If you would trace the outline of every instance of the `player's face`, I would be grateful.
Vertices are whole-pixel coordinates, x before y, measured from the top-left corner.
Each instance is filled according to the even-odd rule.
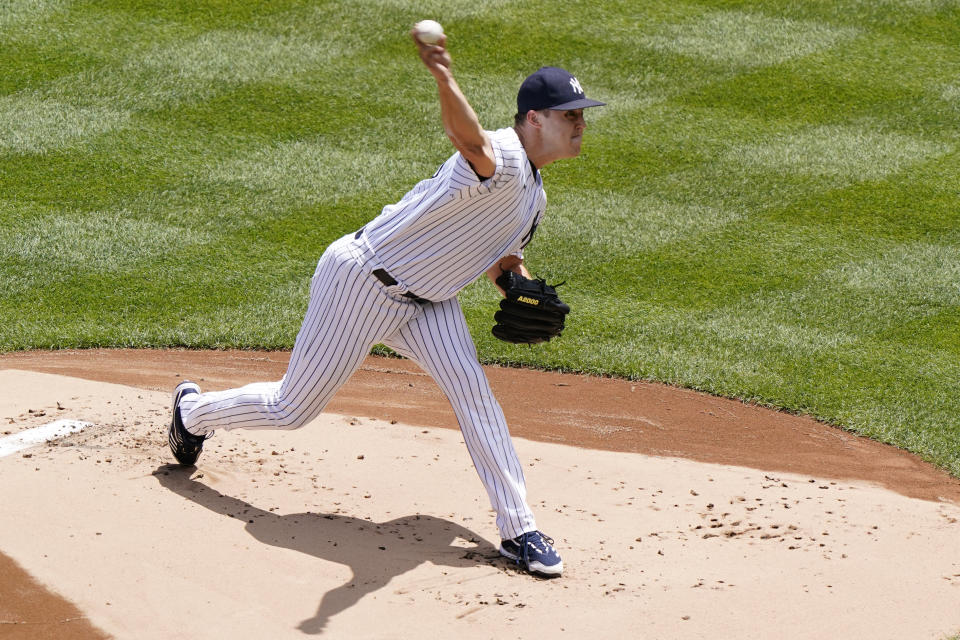
[[[543,138],[555,151],[557,158],[572,158],[578,156],[580,152],[582,139],[586,126],[582,109],[561,111],[549,111],[543,121]]]

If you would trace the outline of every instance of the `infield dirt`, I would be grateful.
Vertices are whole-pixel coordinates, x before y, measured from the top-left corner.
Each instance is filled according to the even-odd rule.
[[[220,432],[208,444],[197,468],[174,467],[164,440],[172,386],[187,377],[212,390],[281,377],[289,354],[264,352],[96,351],[0,354],[3,432],[15,433],[65,417],[92,423],[84,432],[0,460],[5,512],[0,529],[0,550],[83,614],[0,607],[1,633],[28,639],[87,623],[87,637],[145,638],[184,634],[197,638],[327,637],[399,638],[428,633],[474,638],[555,636],[715,638],[940,638],[960,629],[960,482],[910,455],[805,418],[660,385],[495,367],[487,372],[511,425],[541,529],[555,538],[566,565],[564,578],[544,582],[519,573],[496,553],[497,529],[448,405],[433,382],[408,361],[370,357],[320,418],[297,432]],[[15,569],[1,572],[4,594],[26,587]]]

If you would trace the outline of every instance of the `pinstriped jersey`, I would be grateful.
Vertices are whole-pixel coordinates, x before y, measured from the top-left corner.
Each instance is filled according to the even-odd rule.
[[[522,249],[529,242],[546,206],[546,197],[539,172],[533,168],[515,131],[510,127],[493,132],[488,132],[496,162],[494,176],[481,181],[467,160],[458,152],[449,158],[431,178],[421,181],[398,202],[384,207],[380,215],[365,227],[363,237],[381,265],[400,283],[418,296],[436,301],[451,298],[506,255],[522,255]]]

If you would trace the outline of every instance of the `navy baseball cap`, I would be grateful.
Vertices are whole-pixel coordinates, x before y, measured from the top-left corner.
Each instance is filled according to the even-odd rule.
[[[605,103],[586,98],[585,94],[578,80],[569,72],[561,68],[544,66],[526,78],[520,87],[517,98],[518,113],[522,114],[532,110],[567,110],[606,105]]]

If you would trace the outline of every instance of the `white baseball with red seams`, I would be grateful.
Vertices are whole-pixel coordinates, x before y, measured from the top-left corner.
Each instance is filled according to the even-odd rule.
[[[443,28],[441,24],[433,20],[428,19],[418,22],[414,27],[418,39],[425,44],[432,45],[436,45],[444,34]]]

